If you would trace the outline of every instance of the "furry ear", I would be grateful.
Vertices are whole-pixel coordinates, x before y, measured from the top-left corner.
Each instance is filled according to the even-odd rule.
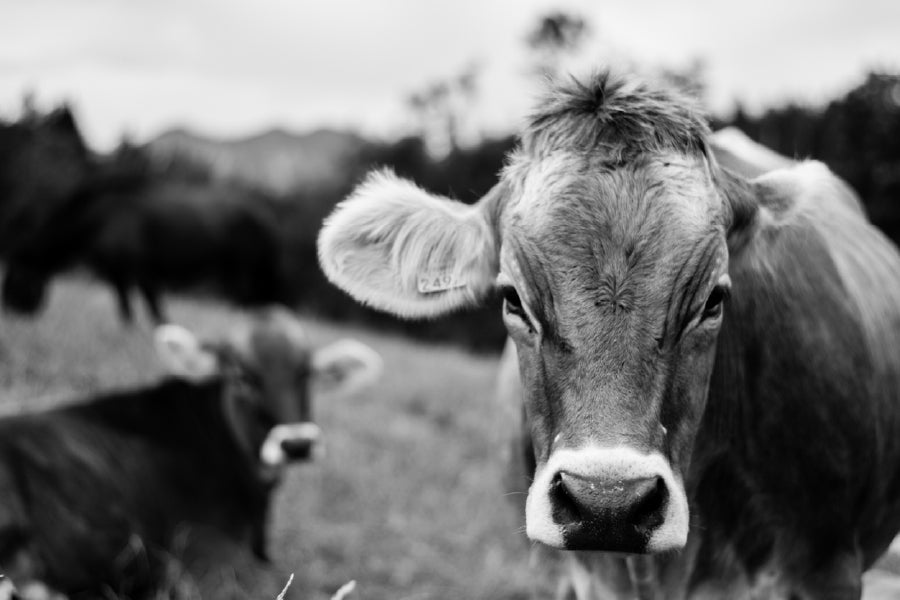
[[[215,353],[203,347],[195,335],[183,327],[177,325],[167,324],[158,327],[155,332],[155,344],[157,353],[167,372],[175,377],[196,383],[203,382],[219,373],[219,360]]]
[[[324,224],[318,239],[319,260],[323,270],[330,280],[362,303],[408,318],[437,316],[478,302],[491,287],[498,270],[498,253],[495,232],[484,201],[472,206],[431,194],[387,171],[371,173],[349,198],[340,203]]]
[[[311,362],[313,381],[317,386],[346,393],[356,390],[377,380],[383,369],[383,361],[377,352],[361,342],[351,339],[343,339],[315,351],[312,357]]]

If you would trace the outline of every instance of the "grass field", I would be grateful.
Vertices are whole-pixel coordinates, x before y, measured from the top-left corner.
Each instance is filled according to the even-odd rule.
[[[326,456],[317,463],[292,467],[276,497],[270,550],[278,570],[294,574],[293,597],[315,600],[326,598],[352,578],[359,584],[350,598],[362,600],[465,600],[544,597],[547,585],[529,562],[529,548],[521,533],[521,519],[505,496],[502,481],[510,418],[492,398],[497,358],[471,355],[456,349],[423,345],[396,337],[305,319],[315,345],[354,336],[381,352],[386,373],[374,387],[347,397],[317,397],[316,419],[325,432]],[[47,311],[38,320],[22,320],[4,314],[0,319],[0,401],[5,412],[42,407],[99,390],[153,381],[162,376],[150,344],[150,330],[146,323],[127,330],[118,321],[109,292],[88,282],[73,280],[58,283]],[[209,302],[177,299],[171,302],[172,319],[199,332],[224,331],[243,314]]]

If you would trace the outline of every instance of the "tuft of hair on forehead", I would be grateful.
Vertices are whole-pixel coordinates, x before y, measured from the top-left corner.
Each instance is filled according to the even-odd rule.
[[[522,149],[531,156],[540,157],[559,150],[599,155],[605,162],[618,163],[635,160],[641,156],[674,151],[690,155],[706,154],[706,139],[710,132],[706,117],[698,102],[674,89],[654,85],[631,76],[602,71],[583,79],[575,78],[553,83],[527,121],[522,137]]]

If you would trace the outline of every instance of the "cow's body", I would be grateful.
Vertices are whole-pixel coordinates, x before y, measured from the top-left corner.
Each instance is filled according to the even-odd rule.
[[[748,180],[720,166],[710,148],[710,130],[688,100],[633,80],[603,74],[553,88],[533,116],[499,183],[476,207],[453,204],[387,175],[374,176],[333,214],[320,235],[320,258],[330,278],[364,302],[410,317],[433,315],[474,303],[494,288],[504,296],[504,319],[515,343],[535,469],[526,504],[526,531],[531,539],[572,552],[582,572],[574,587],[578,598],[858,598],[862,574],[886,549],[900,528],[900,261],[896,248],[866,220],[852,191],[821,164],[810,162]]]
[[[223,340],[202,343],[182,327],[161,326],[156,337],[160,358],[173,376],[153,386],[105,394],[46,411],[0,418],[0,570],[18,585],[36,585],[85,598],[116,596],[147,598],[169,593],[182,583],[176,572],[186,568],[205,592],[204,580],[213,581],[234,562],[255,570],[246,575],[260,582],[273,580],[275,574],[266,566],[266,524],[271,496],[288,461],[310,459],[319,430],[311,420],[310,387],[346,387],[373,377],[381,365],[375,352],[350,339],[313,351],[299,322],[284,310],[268,310]],[[215,592],[242,596],[239,588]],[[254,589],[253,597],[279,591]],[[215,553],[212,565],[201,555]]]
[[[0,489],[3,493],[0,566],[15,581],[40,580],[55,589],[98,593],[105,585],[119,594],[139,597],[152,591],[176,552],[175,535],[187,526],[215,532],[234,544],[264,552],[265,522],[274,479],[265,478],[237,442],[222,412],[222,382],[218,380],[196,384],[172,379],[151,388],[120,393],[46,412],[0,419]]]

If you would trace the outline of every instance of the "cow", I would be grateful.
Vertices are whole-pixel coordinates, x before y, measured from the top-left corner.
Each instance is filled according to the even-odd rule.
[[[96,157],[85,144],[72,111],[65,104],[44,116],[31,112],[15,123],[0,123],[0,252],[7,264],[1,297],[6,308],[26,315],[36,314],[43,305],[51,279],[63,271],[84,266],[112,287],[123,323],[133,322],[132,293],[137,291],[143,298],[153,321],[159,325],[167,321],[160,293],[164,290],[206,287],[240,306],[251,307],[293,302],[295,291],[287,286],[278,218],[272,198],[232,183],[212,183],[192,172],[155,165],[138,148],[124,146],[112,156]]]
[[[111,392],[49,410],[3,417],[0,423],[0,570],[23,590],[32,583],[75,597],[110,597],[106,592],[137,598],[152,596],[184,541],[196,532],[196,545],[205,549],[238,548],[260,565],[266,560],[266,528],[270,501],[285,467],[293,461],[311,459],[320,430],[312,420],[310,389],[345,389],[371,380],[380,370],[380,359],[374,351],[353,339],[312,350],[302,324],[286,310],[273,308],[256,315],[248,326],[222,340],[202,341],[182,326],[167,324],[157,329],[156,343],[159,356],[170,377],[148,387]]]
[[[31,111],[17,122],[0,122],[0,255],[6,256],[22,240],[27,240],[46,214],[63,202],[90,177],[99,163],[86,146],[71,109],[65,104],[43,116]]]
[[[535,472],[535,457],[530,435],[530,427],[524,414],[523,395],[515,347],[511,340],[507,340],[499,362],[496,395],[499,403],[507,412],[506,422],[513,425],[507,433],[510,440],[506,459],[508,464],[506,485],[507,495],[520,514],[524,514],[524,499]],[[713,132],[709,139],[709,146],[718,164],[744,176],[754,177],[782,168],[796,166],[797,162],[755,142],[736,128],[730,127]],[[603,579],[592,575],[596,569],[586,557],[577,553],[555,552],[535,545],[531,549],[537,560],[548,559],[562,567],[558,577],[556,598],[581,600],[594,598],[603,591]],[[889,552],[864,575],[864,597],[868,600],[884,600],[900,597],[900,582],[898,564],[900,553],[900,538],[895,538]],[[849,206],[862,210],[861,199],[848,187],[846,197]]]
[[[858,211],[846,185],[821,164],[811,160],[749,180],[720,166],[710,148],[710,132],[704,114],[690,98],[635,78],[606,71],[553,84],[530,117],[495,187],[472,207],[433,195],[385,170],[371,175],[325,221],[318,240],[319,261],[330,280],[362,302],[407,318],[429,318],[479,303],[493,292],[503,298],[503,319],[516,350],[536,472],[525,503],[526,532],[530,540],[576,553],[603,598],[859,598],[862,575],[888,547],[900,527],[900,261],[896,247]]]
[[[21,239],[8,254],[8,267],[2,284],[2,299],[5,307],[23,314],[35,314],[45,302],[49,282],[60,273],[82,265],[111,286],[117,300],[120,317],[128,325],[134,318],[130,295],[135,289],[142,295],[153,321],[158,324],[167,320],[161,297],[163,289],[182,289],[206,285],[238,305],[251,307],[292,301],[286,281],[284,259],[276,216],[267,203],[267,198],[232,185],[155,175],[110,163],[97,171],[48,214],[27,238]]]

